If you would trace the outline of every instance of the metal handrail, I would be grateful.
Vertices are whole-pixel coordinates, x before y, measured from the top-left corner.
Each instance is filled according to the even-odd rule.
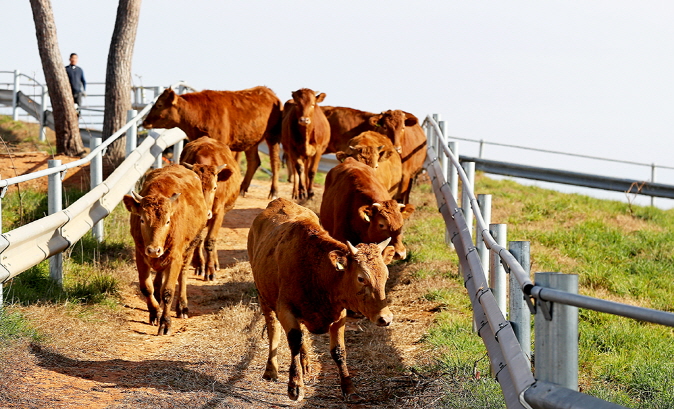
[[[2,198],[6,192],[7,188],[11,185],[35,179],[41,177],[66,171],[72,168],[78,167],[90,162],[99,152],[105,151],[110,144],[123,135],[131,126],[135,126],[138,120],[146,115],[152,107],[152,102],[142,110],[130,121],[129,121],[122,127],[108,138],[99,146],[83,158],[72,162],[51,168],[38,171],[28,174],[5,179],[0,179],[0,198]],[[173,87],[183,86],[190,89],[194,89],[182,80],[170,86]],[[158,95],[153,102],[158,98]]]
[[[545,153],[562,155],[595,160],[600,160],[610,162],[627,164],[641,166],[653,167],[671,170],[674,170],[674,167],[659,165],[652,163],[647,163],[600,157],[596,156],[550,150],[502,143],[486,141],[454,136],[448,136],[449,138],[457,140],[477,143],[512,148],[526,150]]]

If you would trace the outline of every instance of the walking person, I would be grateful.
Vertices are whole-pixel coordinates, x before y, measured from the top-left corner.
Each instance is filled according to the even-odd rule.
[[[82,97],[85,96],[86,82],[82,68],[77,66],[78,56],[75,52],[70,55],[70,65],[65,67],[71,87],[72,92],[78,113],[82,104]]]

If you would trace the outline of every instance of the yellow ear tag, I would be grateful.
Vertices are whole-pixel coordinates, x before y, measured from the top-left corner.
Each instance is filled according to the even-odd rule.
[[[339,271],[343,271],[344,270],[344,266],[339,262],[336,263],[337,268]]]
[[[366,213],[364,216],[365,221],[369,223],[370,221],[370,219],[368,215]]]

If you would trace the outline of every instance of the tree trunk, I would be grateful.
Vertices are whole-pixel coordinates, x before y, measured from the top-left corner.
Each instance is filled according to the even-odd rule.
[[[131,67],[133,52],[140,12],[141,0],[119,0],[115,25],[109,51],[106,74],[105,103],[103,130],[103,138],[106,139],[122,127],[127,122],[127,112],[131,107]],[[118,166],[125,159],[125,137],[121,137],[111,144],[106,155],[107,161],[106,165]]]
[[[79,129],[78,117],[74,105],[74,100],[58,45],[55,22],[50,0],[30,0],[36,31],[37,43],[53,111],[57,148],[57,153],[72,156],[81,156],[84,151]]]

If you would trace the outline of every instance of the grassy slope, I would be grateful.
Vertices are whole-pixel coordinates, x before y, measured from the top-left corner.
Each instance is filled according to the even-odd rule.
[[[674,309],[671,301],[674,289],[671,277],[674,265],[674,212],[644,207],[631,207],[627,204],[521,185],[507,180],[494,180],[479,174],[476,189],[477,193],[492,194],[492,223],[507,223],[509,240],[531,241],[531,272],[552,271],[578,274],[581,294],[669,311]],[[674,333],[673,329],[580,309],[580,387],[583,392],[632,408],[674,408]],[[473,334],[467,294],[431,288],[426,296],[443,302],[446,310],[438,318],[426,341],[438,357],[438,368],[445,372],[452,392],[445,401],[446,407],[503,407],[498,385],[481,377],[489,373],[488,365],[480,339]],[[419,274],[451,274],[462,284],[456,272],[456,255],[447,256],[442,249],[443,238],[434,233],[442,228],[442,223],[430,193],[421,194],[429,187],[420,186],[417,200],[430,205],[421,207],[408,229],[407,239],[413,259],[422,261],[447,259],[447,266],[430,271],[421,266]]]

